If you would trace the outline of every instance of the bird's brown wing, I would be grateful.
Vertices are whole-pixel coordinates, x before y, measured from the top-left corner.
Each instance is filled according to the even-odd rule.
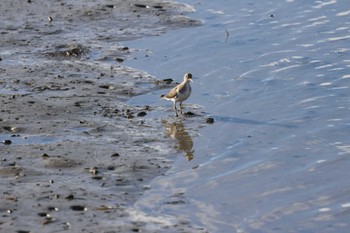
[[[180,89],[182,88],[183,84],[179,84],[179,85],[170,90],[169,93],[164,96],[164,97],[169,98],[173,98],[177,96],[179,92]]]

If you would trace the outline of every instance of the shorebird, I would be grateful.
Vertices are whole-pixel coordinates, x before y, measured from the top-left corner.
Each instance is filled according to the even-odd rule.
[[[192,74],[188,73],[187,72],[184,76],[184,81],[169,91],[169,93],[161,96],[162,99],[169,100],[173,101],[174,105],[174,109],[177,117],[178,115],[176,104],[178,101],[180,104],[180,112],[182,115],[182,102],[186,100],[190,96],[191,92],[191,87],[189,82],[191,81],[194,82],[192,79]]]

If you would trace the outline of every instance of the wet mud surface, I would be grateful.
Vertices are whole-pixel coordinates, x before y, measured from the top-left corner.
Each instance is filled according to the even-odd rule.
[[[0,232],[155,232],[164,230],[204,232],[187,222],[156,224],[152,227],[144,227],[153,220],[135,220],[129,206],[149,188],[148,181],[163,174],[170,167],[175,149],[169,135],[169,128],[176,127],[177,136],[173,137],[178,140],[188,137],[176,119],[167,121],[147,116],[156,108],[148,106],[129,106],[125,102],[134,96],[143,94],[155,89],[171,87],[171,82],[158,80],[143,72],[122,65],[124,59],[133,59],[133,48],[122,46],[122,41],[148,36],[160,35],[171,29],[201,25],[200,21],[189,18],[185,14],[193,10],[189,5],[157,1],[105,1],[101,0],[88,2],[63,0],[59,1],[30,0],[26,1],[1,1],[0,6],[1,33],[0,70],[0,183],[1,187],[0,210]],[[204,116],[190,114],[182,119],[193,122],[193,131],[207,123]],[[177,149],[185,151],[191,160],[191,145],[185,140]]]

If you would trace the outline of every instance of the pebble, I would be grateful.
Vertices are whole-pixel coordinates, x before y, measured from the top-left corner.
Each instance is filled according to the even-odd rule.
[[[121,155],[119,153],[115,153],[111,155],[112,158],[119,157]]]
[[[12,144],[12,141],[10,140],[3,140],[3,144],[8,145]]]
[[[125,60],[121,58],[115,58],[116,62],[121,63]]]
[[[139,117],[143,117],[147,115],[147,113],[143,111],[141,112],[140,112],[136,115]]]
[[[206,123],[209,124],[213,124],[214,123],[214,119],[210,117],[206,119]]]
[[[173,83],[173,79],[169,78],[168,79],[164,79],[161,81],[167,84],[169,84]]]
[[[48,154],[44,153],[43,155],[42,153],[42,158],[49,158],[50,156]]]
[[[66,197],[64,198],[67,200],[74,200],[75,198],[73,194],[71,194]]]
[[[85,211],[88,209],[86,207],[79,205],[74,205],[70,207],[73,211]]]
[[[43,220],[42,225],[46,225],[51,223],[55,221],[55,219],[50,217],[45,217],[44,222]]]

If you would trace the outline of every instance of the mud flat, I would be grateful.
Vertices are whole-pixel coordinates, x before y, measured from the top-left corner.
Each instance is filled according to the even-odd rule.
[[[122,46],[122,41],[148,36],[156,36],[177,28],[201,25],[201,21],[185,17],[186,13],[193,11],[191,6],[174,2],[150,1],[75,1],[65,0],[48,2],[43,0],[7,1],[0,2],[1,37],[0,66],[0,183],[1,187],[0,210],[0,232],[145,232],[145,225],[153,223],[152,232],[166,229],[203,232],[187,222],[157,224],[150,219],[133,221],[130,214],[135,215],[128,207],[149,188],[148,181],[163,174],[171,165],[175,150],[166,134],[160,118],[147,117],[155,108],[148,106],[127,106],[126,101],[134,96],[143,94],[152,90],[171,86],[145,73],[122,65],[125,59],[133,59],[133,48]],[[206,124],[204,118],[196,116],[199,121],[193,127],[193,131]],[[184,117],[190,121],[194,117]]]

